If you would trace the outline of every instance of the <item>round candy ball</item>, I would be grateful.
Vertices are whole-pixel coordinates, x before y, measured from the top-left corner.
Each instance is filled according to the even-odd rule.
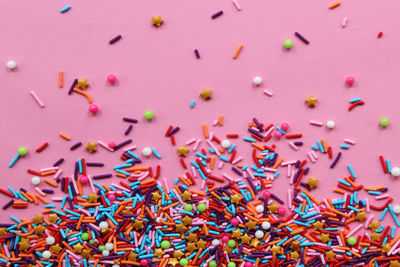
[[[95,243],[95,240],[91,239],[90,241],[89,239],[89,243],[92,245],[95,245],[96,241]]]
[[[148,120],[149,120],[153,119],[154,115],[154,113],[152,111],[148,110],[144,112],[144,117]]]
[[[280,138],[284,135],[279,131],[278,130],[274,132],[274,136],[279,139]]]
[[[102,251],[105,250],[105,246],[103,245],[99,245],[98,248],[99,249]]]
[[[108,147],[112,149],[116,147],[117,144],[115,143],[117,142],[111,141],[109,142],[108,143]]]
[[[82,240],[88,240],[89,238],[89,234],[85,232],[86,233],[82,233],[81,236]]]
[[[251,267],[254,265],[250,262],[246,262],[244,265],[244,267]]]
[[[37,185],[40,184],[41,180],[38,176],[34,176],[33,178],[32,176],[32,183],[33,185]]]
[[[293,42],[289,39],[288,39],[286,40],[285,40],[283,45],[284,45],[285,48],[289,49],[293,46]]]
[[[393,208],[394,213],[399,214],[400,214],[400,205],[394,205]]]
[[[186,212],[187,211],[190,212],[194,209],[193,208],[192,204],[185,204],[184,208]]]
[[[6,64],[7,68],[11,70],[15,69],[16,67],[17,66],[15,61],[11,60],[9,60]]]
[[[96,114],[98,112],[99,108],[96,104],[92,104],[89,106],[89,110],[92,114]]]
[[[46,244],[51,245],[53,245],[55,242],[55,238],[52,236],[48,236],[46,239]]]
[[[180,265],[183,266],[187,266],[189,263],[187,259],[186,258],[182,258],[179,262]]]
[[[380,125],[383,127],[387,127],[389,124],[389,120],[386,118],[381,118],[380,121]]]
[[[399,177],[400,175],[400,167],[393,167],[391,170],[391,172],[392,176],[397,177]]]
[[[263,197],[266,199],[270,197],[271,196],[271,192],[267,190],[266,189],[263,193]]]
[[[257,76],[253,78],[253,83],[258,86],[261,85],[262,81],[262,78],[258,76]]]
[[[148,259],[141,259],[140,261],[140,265],[143,266],[148,266],[149,264],[149,263]]]
[[[218,265],[216,261],[215,260],[211,260],[208,264],[209,267],[217,267]]]
[[[114,84],[115,83],[117,79],[116,75],[112,74],[111,74],[107,76],[107,80],[109,83]]]
[[[145,147],[144,149],[143,147],[142,154],[147,157],[151,155],[152,153],[152,152],[151,148],[147,147]]]
[[[43,258],[48,259],[51,257],[51,252],[47,250],[45,251],[43,251],[42,254]]]
[[[107,250],[103,250],[102,252],[102,256],[106,257],[110,255],[110,252]]]
[[[260,230],[258,230],[255,232],[255,236],[260,239],[264,237],[264,232]]]
[[[289,128],[289,124],[287,123],[283,123],[281,124],[281,128],[283,131],[287,131]]]
[[[262,205],[258,205],[256,206],[256,210],[259,214],[260,213],[264,212],[264,206]]]
[[[222,239],[223,242],[228,242],[229,240],[229,236],[227,235],[223,235],[221,239]]]
[[[238,219],[234,217],[234,218],[231,219],[230,222],[232,226],[237,226],[239,224],[239,220]]]
[[[217,239],[213,239],[211,243],[212,243],[213,246],[218,246],[220,243],[221,242]]]
[[[23,147],[19,147],[21,148],[18,148],[18,154],[21,156],[25,156],[28,152],[27,148]]]
[[[161,248],[166,249],[170,248],[171,243],[169,243],[171,242],[167,240],[163,240],[161,243]]]
[[[80,176],[79,181],[81,184],[85,184],[89,182],[89,178],[86,176]]]
[[[335,126],[335,122],[333,121],[328,121],[326,124],[326,126],[330,129],[334,128]]]
[[[101,223],[100,221],[99,228],[101,229],[105,229],[109,227],[109,225],[106,221],[102,221]]]
[[[112,267],[120,267],[120,265],[119,264],[116,264],[112,265]]]
[[[346,81],[347,85],[352,86],[354,84],[355,80],[354,76],[348,76],[346,79]]]
[[[231,144],[229,140],[224,140],[221,142],[221,146],[225,149],[229,148]]]
[[[116,197],[114,193],[109,193],[107,197],[111,202],[115,201],[116,199]]]
[[[277,211],[280,216],[281,214],[281,216],[285,214],[286,212],[286,208],[281,206],[282,207],[279,207]]]
[[[227,267],[236,267],[236,264],[233,262],[229,262],[227,265]]]
[[[347,243],[352,246],[353,246],[357,243],[357,239],[353,236],[351,236],[347,239]]]
[[[204,203],[200,203],[197,205],[197,209],[201,212],[205,211],[207,208],[206,204]]]
[[[236,245],[236,241],[232,239],[230,239],[227,243],[228,246],[232,248],[234,248]]]
[[[271,228],[271,224],[267,221],[264,221],[261,226],[263,226],[261,227],[265,230],[269,230]]]

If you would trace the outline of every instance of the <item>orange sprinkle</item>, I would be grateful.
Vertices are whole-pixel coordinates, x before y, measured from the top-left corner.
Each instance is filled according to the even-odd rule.
[[[91,96],[87,93],[84,91],[77,88],[75,88],[72,90],[86,97],[90,105],[93,102]]]
[[[208,128],[207,130],[207,125],[206,124],[202,124],[202,127],[205,138],[209,139],[207,138],[209,138]]]
[[[233,56],[233,59],[236,59],[241,51],[243,47],[243,44],[240,44],[236,50]]]
[[[46,204],[50,203],[40,195],[37,193],[36,192],[35,196],[44,203]]]
[[[253,142],[254,143],[251,143],[252,146],[262,151],[265,150],[264,147],[258,144]]]
[[[324,151],[327,152],[328,151],[326,143],[327,142],[323,139],[321,139],[321,141]]]
[[[276,168],[280,166],[280,165],[284,160],[284,158],[282,158],[276,162],[273,166],[272,168],[276,169]]]
[[[58,171],[54,170],[50,170],[50,171],[43,172],[42,171],[41,176],[48,176],[56,173]]]
[[[63,71],[61,70],[60,69],[58,77],[59,79],[58,80],[59,84],[59,88],[62,88],[63,86]]]
[[[341,2],[337,2],[329,6],[329,9],[333,9],[339,6],[340,6]]]
[[[61,132],[60,134],[59,132],[59,136],[68,141],[72,140],[71,139],[69,136]]]
[[[218,124],[219,126],[223,126],[223,117],[221,114],[218,118]]]
[[[57,183],[54,182],[48,179],[44,179],[44,182],[54,187],[57,187],[58,186]]]

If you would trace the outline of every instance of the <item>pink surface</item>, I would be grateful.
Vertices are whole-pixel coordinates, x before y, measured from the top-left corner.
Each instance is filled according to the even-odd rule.
[[[328,195],[336,197],[332,190],[338,179],[349,174],[345,166],[352,163],[358,178],[358,183],[371,186],[386,185],[391,187],[390,193],[395,195],[398,181],[383,173],[378,160],[379,153],[392,160],[392,166],[399,165],[398,138],[400,127],[398,78],[400,53],[398,49],[400,21],[396,19],[400,5],[399,1],[345,1],[339,8],[328,10],[328,1],[239,1],[244,10],[238,12],[230,1],[76,1],[43,1],[39,3],[30,1],[0,1],[1,66],[11,59],[18,63],[18,69],[11,72],[3,66],[0,72],[2,95],[0,102],[1,139],[0,160],[0,186],[18,188],[22,186],[33,192],[32,176],[26,173],[26,168],[39,169],[49,167],[61,156],[67,160],[62,166],[65,175],[72,174],[73,161],[83,156],[88,161],[100,161],[106,164],[105,168],[92,170],[93,175],[112,171],[113,166],[121,163],[117,153],[112,154],[100,148],[98,153],[92,155],[80,148],[72,153],[68,148],[75,143],[101,140],[121,142],[127,138],[123,134],[128,125],[120,119],[125,116],[139,119],[130,136],[140,150],[146,146],[155,147],[163,156],[162,160],[145,160],[146,165],[162,164],[162,176],[172,180],[183,172],[176,155],[176,149],[163,134],[170,123],[182,127],[176,138],[178,145],[193,137],[202,137],[201,124],[207,123],[210,130],[222,139],[225,133],[237,132],[244,136],[248,121],[255,116],[264,123],[289,122],[292,132],[303,132],[305,145],[297,152],[293,152],[285,141],[277,142],[278,152],[286,159],[303,159],[316,141],[324,137],[337,153],[344,138],[352,138],[358,143],[346,152],[335,169],[327,169],[330,163],[324,155],[312,167],[310,175],[319,179],[321,185],[312,193],[321,198]],[[79,94],[67,95],[67,90],[75,77],[88,79],[91,87],[87,90],[101,110],[95,117],[89,113],[87,100]],[[0,213],[0,220],[5,221],[11,215],[27,217],[43,208],[31,205],[29,210],[22,211],[10,210]],[[20,146],[26,146],[31,153],[12,168],[6,167]],[[285,198],[288,182],[284,174],[275,183],[272,191]],[[309,125],[309,119],[324,121],[335,120],[337,127],[331,131]],[[237,140],[238,154],[250,160],[251,149],[242,140]],[[349,98],[361,97],[367,104],[347,112]],[[213,99],[206,102],[198,97],[202,88],[213,89]],[[303,102],[311,94],[319,99],[316,109],[309,109]],[[151,27],[151,17],[155,15],[160,15],[166,22],[159,28]],[[30,95],[29,90],[34,90],[46,105],[42,110]],[[356,84],[349,89],[343,82],[349,74],[356,76]],[[148,109],[154,111],[155,117],[151,123],[143,120],[143,112]],[[386,130],[378,126],[380,117],[389,117],[391,124]],[[224,127],[211,127],[212,123],[220,114],[224,115]],[[296,30],[312,42],[308,47],[293,35]],[[110,72],[118,76],[118,83],[110,86],[105,79]],[[252,77],[260,75],[264,82],[258,89],[252,86]],[[294,45],[290,52],[282,48],[283,40],[293,39]],[[39,155],[33,151],[44,142],[50,142],[49,147]],[[64,88],[58,88],[58,72],[64,70]],[[245,47],[235,61],[231,57],[240,43]],[[73,137],[69,143],[57,136],[60,131]],[[119,33],[123,38],[112,46],[107,42]],[[224,10],[224,14],[214,21],[209,17],[218,10]],[[58,11],[69,3],[72,9],[63,15]],[[348,27],[342,29],[341,24],[344,17],[349,17]],[[197,47],[202,58],[198,61],[192,52]],[[262,93],[266,88],[275,94],[271,98]],[[197,101],[194,109],[188,108],[191,100]],[[8,201],[7,197],[0,195],[0,204]],[[383,37],[379,40],[376,34],[383,30]],[[120,180],[115,178],[104,183]]]

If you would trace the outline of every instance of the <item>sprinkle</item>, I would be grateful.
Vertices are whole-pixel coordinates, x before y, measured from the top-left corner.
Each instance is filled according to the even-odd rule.
[[[43,143],[40,147],[36,148],[35,152],[36,151],[38,153],[39,153],[45,149],[48,145],[48,143],[47,142]]]
[[[360,98],[354,98],[349,101],[351,103],[357,102],[363,100]]]
[[[349,171],[354,179],[355,177],[356,179],[356,175],[351,165],[349,163],[347,166]]]
[[[72,140],[70,139],[72,138],[67,135],[61,132],[60,131],[59,136],[68,141]]]
[[[61,69],[59,72],[58,78],[58,82],[59,88],[62,88],[63,86],[63,72]]]
[[[264,94],[265,94],[271,97],[272,95],[273,97],[273,93],[267,90],[264,90]]]
[[[295,32],[295,35],[302,41],[306,44],[308,45],[309,43],[309,41],[299,33],[297,32]]]
[[[191,100],[190,105],[191,108],[194,108],[195,106],[195,101],[193,100]]]
[[[359,105],[364,105],[365,102],[363,101],[359,101],[355,102],[349,106],[348,110],[350,111],[355,107]]]
[[[243,48],[243,44],[240,44],[234,53],[233,58],[234,59],[236,59]]]
[[[333,9],[339,6],[340,6],[341,3],[340,2],[336,2],[336,3],[330,5],[329,8],[329,9]]]
[[[64,13],[71,9],[71,5],[67,5],[67,6],[61,9],[60,8],[60,13]]]
[[[311,120],[308,122],[312,125],[316,126],[320,126],[320,128],[323,124],[324,123],[317,121]]]
[[[131,123],[138,123],[138,120],[133,118],[124,117],[123,120],[123,121]]]
[[[211,16],[212,19],[216,19],[217,18],[223,14],[223,13],[222,9],[221,11],[219,11],[215,13]]]
[[[237,1],[238,0],[232,0],[234,6],[235,6],[238,11],[241,11],[242,10],[241,7]]]
[[[115,43],[121,39],[123,37],[120,35],[118,35],[116,36],[108,42],[110,43],[108,44],[112,44],[111,45]]]
[[[44,104],[39,98],[33,90],[31,90],[30,93],[34,99],[39,105],[42,109],[43,108],[46,106]]]
[[[78,93],[86,97],[90,105],[91,104],[92,104],[93,101],[90,95],[86,92],[77,88],[73,88],[73,91]]]
[[[348,18],[346,17],[344,17],[342,23],[342,28],[345,28],[346,27],[348,22]]]
[[[198,50],[196,49],[194,49],[194,52],[197,59],[200,59],[200,55]]]
[[[77,84],[78,83],[78,79],[76,78],[75,78],[68,92],[68,95],[71,95],[73,91],[73,90]]]

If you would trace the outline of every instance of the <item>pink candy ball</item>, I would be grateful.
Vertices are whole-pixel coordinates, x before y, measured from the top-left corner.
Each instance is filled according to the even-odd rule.
[[[109,193],[107,197],[110,201],[115,201],[116,200],[116,196],[112,193]]]
[[[108,144],[108,147],[111,148],[115,148],[116,147],[116,143],[114,141],[110,141]]]
[[[147,259],[141,259],[140,261],[140,265],[143,266],[148,266],[149,262]]]
[[[111,74],[107,76],[107,81],[111,83],[112,84],[116,82],[117,78],[114,74]]]
[[[283,123],[281,124],[281,128],[283,131],[287,131],[289,128],[289,124],[287,123]]]
[[[286,208],[284,207],[279,207],[277,211],[279,215],[284,215],[286,212]]]
[[[244,267],[251,267],[254,265],[250,262],[246,262],[244,265]]]
[[[277,131],[274,132],[274,136],[277,138],[281,138],[282,137],[282,133],[281,132],[277,130]]]
[[[271,192],[267,190],[263,192],[263,197],[266,199],[270,197],[271,196]]]
[[[229,237],[228,235],[224,235],[222,238],[222,240],[224,243],[228,242],[230,238]]]
[[[232,225],[233,226],[237,226],[239,224],[239,220],[236,218],[232,218],[230,221],[230,222]]]
[[[89,178],[86,176],[82,176],[79,178],[79,182],[82,184],[85,184],[89,182]]]
[[[348,76],[346,79],[346,83],[350,86],[352,86],[354,84],[355,80],[356,79],[352,76]]]
[[[97,113],[99,109],[97,105],[93,104],[92,103],[89,107],[89,111],[94,114],[96,114]]]

